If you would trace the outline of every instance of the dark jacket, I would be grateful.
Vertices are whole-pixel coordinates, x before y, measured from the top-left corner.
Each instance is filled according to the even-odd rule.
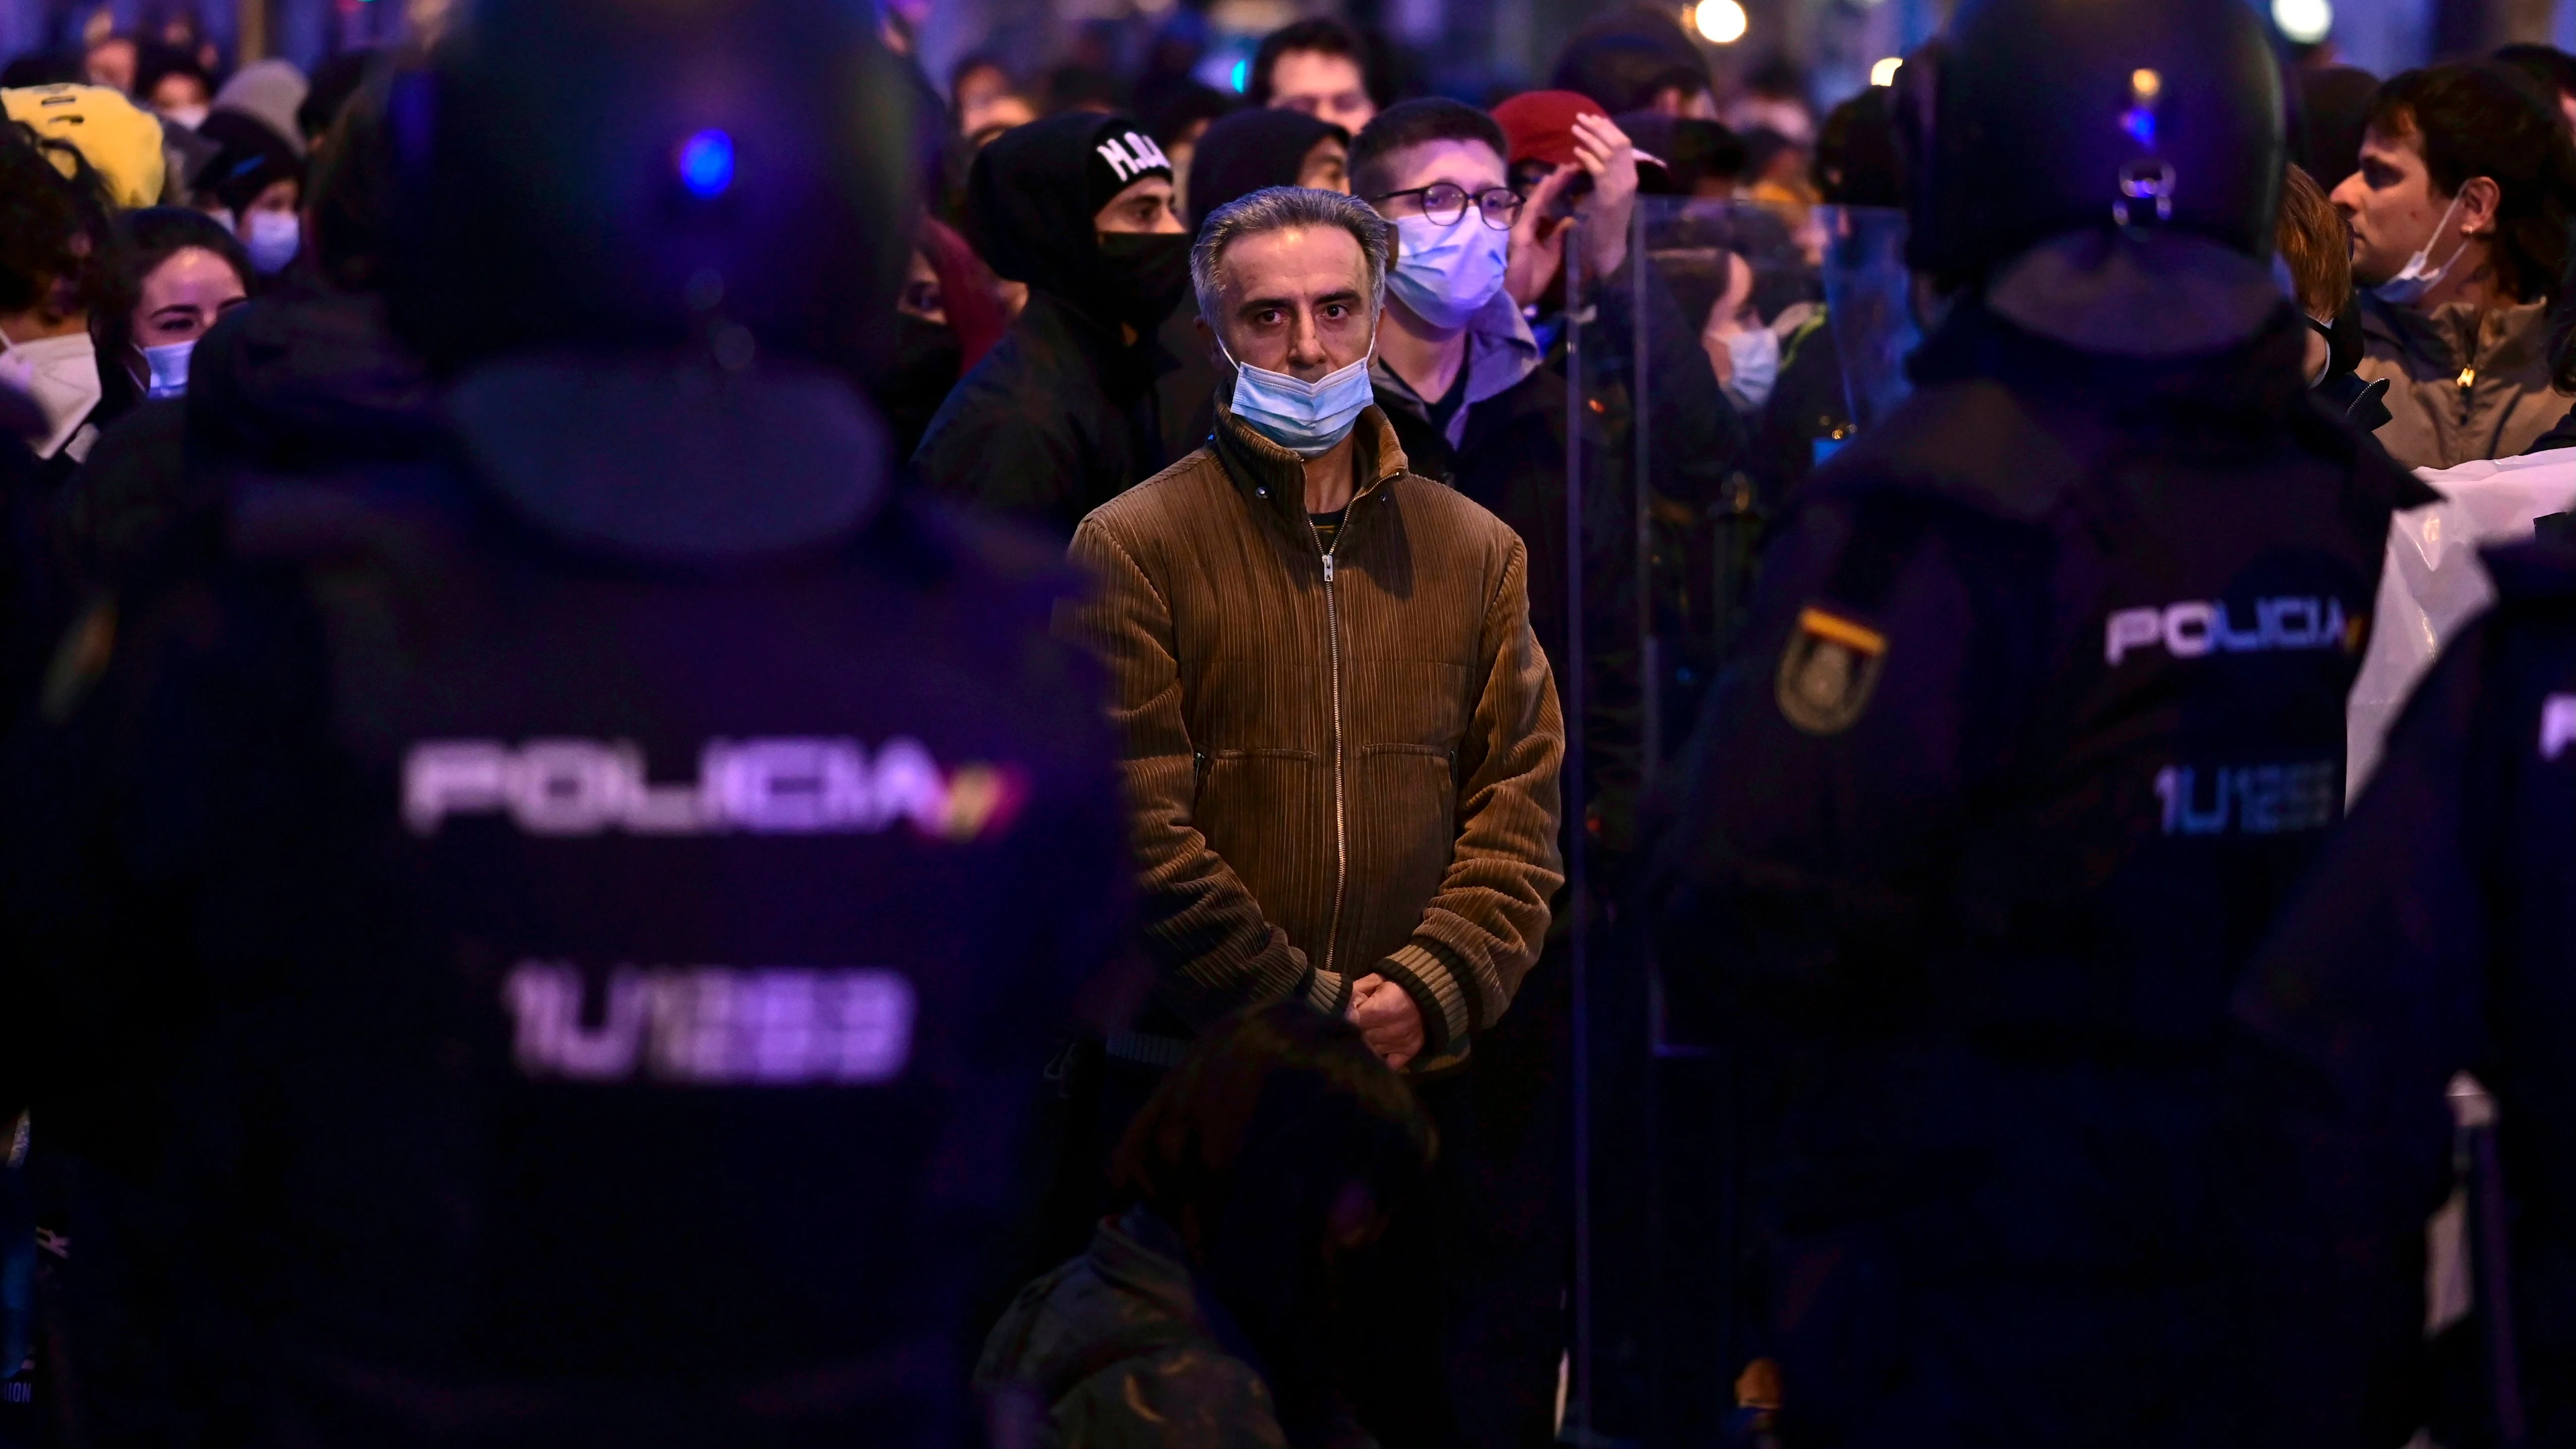
[[[2545,432],[2525,451],[2534,453],[2549,450],[2576,447],[2576,408],[2572,408]]]
[[[2361,431],[2374,432],[2389,423],[2393,416],[2386,401],[2392,385],[2388,377],[2367,381],[2356,373],[2346,373],[2324,379],[2315,390],[2321,403],[2334,415],[2341,417]],[[2533,451],[2548,445],[2545,439],[2534,446]]]
[[[202,561],[219,551],[220,509],[228,482],[248,471],[318,477],[371,464],[422,458],[438,444],[432,390],[425,368],[389,331],[381,296],[337,290],[305,278],[226,317],[196,346],[187,397],[145,401],[107,430],[59,504],[64,543],[85,592],[114,588],[165,549]]]
[[[1694,511],[1718,501],[1730,476],[1745,463],[1752,430],[1721,388],[1700,340],[1702,317],[1692,316],[1651,256],[1632,253],[1630,263],[1594,286],[1595,321],[1586,340],[1590,367],[1580,385],[1607,403],[1645,398],[1644,421],[1653,433],[1648,459],[1655,494]],[[1563,372],[1564,356],[1560,348],[1550,360]],[[1640,351],[1645,372],[1639,383]]]
[[[391,332],[382,295],[340,289],[306,278],[243,309],[210,332],[192,358],[189,411],[195,460],[208,469],[252,469],[317,474],[348,465],[424,456],[440,443],[433,388],[423,363]]]
[[[2303,333],[2285,309],[2233,351],[2160,362],[2092,357],[2023,333],[1969,302],[1916,355],[1917,394],[1810,478],[1770,548],[1743,644],[1714,691],[1657,870],[1664,972],[1715,990],[1788,1106],[1780,1128],[1773,1267],[1790,1298],[1776,1331],[1791,1403],[1813,1431],[1864,1443],[2066,1443],[2114,1426],[2162,1425],[2136,1442],[2220,1440],[2244,1396],[2229,1284],[2238,1281],[2221,1055],[2228,999],[2273,910],[2340,815],[2346,696],[2366,641],[2392,504],[2430,495],[2307,401],[2298,372]]]
[[[1821,310],[1783,340],[1779,378],[1757,429],[1751,457],[1762,506],[1778,511],[1821,462],[1855,431],[1839,345],[1829,314]]]
[[[2576,584],[2576,543],[2548,538],[2485,556],[2500,600],[2448,647],[2401,715],[2377,773],[2246,983],[2238,1009],[2275,1062],[2293,1069],[2284,1099],[2296,1108],[2281,1154],[2300,1168],[2283,1215],[2334,1248],[2292,1265],[2307,1270],[2279,1299],[2302,1309],[2273,1328],[2279,1339],[2314,1347],[2297,1384],[2305,1400],[2334,1410],[2304,1442],[2397,1443],[2427,1418],[2427,1403],[2404,1395],[2426,1322],[2423,1226],[2453,1185],[2453,1126],[2444,1091],[2455,1072],[2471,1072],[2495,1099],[2506,1196],[2500,1211],[2529,1445],[2576,1445],[2576,1111],[2576,939],[2566,913],[2576,894]],[[2491,1298],[2482,1276],[2475,1293],[2482,1318]],[[2499,1262],[2479,1247],[2479,1272]]]
[[[0,729],[5,729],[32,700],[69,608],[54,521],[55,493],[42,464],[22,439],[41,436],[46,423],[34,402],[22,393],[0,386]]]
[[[943,495],[1066,537],[1090,511],[1163,468],[1166,459],[1156,379],[1171,363],[1151,337],[1127,346],[1109,325],[1047,292],[1032,288],[1027,306],[1000,343],[960,380],[932,420],[912,460],[923,484]]]
[[[1578,396],[1587,498],[1586,633],[1591,651],[1585,748],[1592,772],[1585,814],[1608,863],[1634,850],[1637,785],[1655,765],[1644,757],[1650,747],[1666,754],[1685,735],[1715,663],[1714,650],[1739,599],[1719,600],[1727,570],[1719,557],[1736,535],[1723,521],[1735,505],[1736,481],[1751,461],[1749,425],[1718,383],[1699,337],[1707,300],[1691,300],[1647,249],[1634,249],[1619,271],[1589,284],[1585,325],[1573,334],[1560,317],[1540,323],[1549,371]],[[1507,515],[1534,543],[1534,576],[1549,569],[1555,547],[1529,531],[1536,516],[1510,510]],[[1534,460],[1493,457],[1460,466],[1460,477],[1535,467]],[[1648,684],[1640,635],[1648,630],[1654,638],[1656,719],[1645,717]],[[1562,498],[1544,507],[1550,532],[1563,535]],[[1567,436],[1560,391],[1556,436]],[[1646,474],[1642,503],[1635,479],[1641,466]]]
[[[1526,549],[1504,524],[1454,491],[1412,473],[1383,414],[1371,408],[1357,422],[1361,485],[1328,552],[1304,513],[1302,460],[1220,413],[1216,442],[1091,515],[1076,534],[1071,555],[1099,580],[1099,593],[1060,621],[1108,662],[1143,885],[1146,947],[1158,968],[1161,1029],[1193,1032],[1235,1010],[1295,994],[1339,1015],[1355,978],[1380,973],[1412,994],[1426,1024],[1425,1066],[1454,1055],[1503,1014],[1547,931],[1549,898],[1562,881],[1555,833],[1563,729],[1547,663],[1530,631]]]
[[[1204,1301],[1171,1230],[1141,1208],[1100,1224],[1086,1253],[1025,1287],[985,1341],[974,1384],[987,1397],[1015,1390],[1032,1394],[1048,1416],[1044,1442],[1054,1449],[1286,1449],[1288,1442],[1269,1386],[1217,1312]],[[1340,1449],[1367,1449],[1368,1439],[1354,1429],[1331,1440]]]
[[[1545,365],[1527,327],[1505,297],[1471,321],[1466,400],[1443,431],[1432,426],[1427,405],[1382,360],[1372,367],[1377,400],[1414,471],[1457,489],[1509,525],[1529,549],[1530,624],[1549,662],[1563,710],[1572,679],[1567,502],[1568,450],[1567,385],[1562,373]],[[1585,611],[1587,816],[1614,845],[1628,845],[1640,765],[1641,730],[1634,504],[1628,469],[1603,470],[1608,454],[1596,430],[1586,427]]]
[[[1220,396],[1230,401],[1234,375],[1209,340],[1198,333],[1198,306],[1194,298],[1186,299],[1159,331],[1159,346],[1172,358],[1173,366],[1157,375],[1156,386],[1165,455],[1176,460],[1207,444],[1213,432],[1216,405]]]
[[[441,457],[325,478],[246,477],[229,490],[226,553],[207,567],[130,586],[67,724],[22,735],[1,778],[8,927],[0,1000],[42,1002],[50,1061],[31,1093],[52,1145],[144,1192],[181,1225],[171,1349],[185,1416],[222,1399],[271,1434],[326,1444],[947,1442],[964,1384],[951,1359],[983,1248],[1006,1210],[1029,1073],[1119,935],[1123,820],[1095,668],[1045,633],[1070,578],[1045,544],[962,525],[921,500],[887,496],[880,432],[838,378],[789,368],[686,378],[666,359],[529,358],[485,365],[450,391]]]

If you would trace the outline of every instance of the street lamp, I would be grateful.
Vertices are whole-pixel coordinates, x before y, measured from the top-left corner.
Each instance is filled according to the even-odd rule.
[[[1715,44],[1731,44],[1741,39],[1748,29],[1749,19],[1741,0],[1699,0],[1691,12],[1692,23],[1704,38]]]
[[[2287,39],[2296,44],[2315,44],[2325,39],[2332,29],[2333,9],[2330,0],[2271,0],[2270,11],[2275,24]]]

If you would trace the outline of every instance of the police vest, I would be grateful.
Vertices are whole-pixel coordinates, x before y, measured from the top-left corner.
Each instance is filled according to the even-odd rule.
[[[1816,601],[1821,615],[1867,626],[1898,566],[1937,532],[1967,583],[1977,640],[1963,697],[1875,704],[1926,711],[1925,728],[1966,730],[1971,786],[1924,947],[1933,1018],[1991,1041],[2016,1041],[2048,1054],[2093,1043],[2195,1048],[2212,1041],[2240,967],[2341,811],[2346,699],[2368,634],[2390,509],[2412,480],[2358,455],[2347,438],[2304,413],[2249,432],[2238,418],[2196,433],[2186,412],[2149,427],[2048,403],[1982,380],[1922,395],[1902,418],[1818,477],[1814,505],[1849,509],[1852,541]],[[1782,707],[1800,708],[1800,684],[1783,660]],[[1822,635],[1808,666],[1836,648]]]
[[[649,567],[569,547],[444,466],[246,494],[237,525],[253,563],[182,589],[128,629],[143,775],[173,791],[157,829],[201,852],[173,942],[224,1005],[195,1097],[229,1151],[201,1234],[276,1335],[261,1353],[322,1439],[338,1442],[786,1442],[834,1425],[877,1442],[935,1441],[949,1432],[964,1296],[1005,1200],[1022,1109],[1070,996],[1111,951],[1125,857],[1111,741],[1089,665],[1046,637],[1058,566],[1008,566],[994,542],[898,498],[849,531],[747,565]]]

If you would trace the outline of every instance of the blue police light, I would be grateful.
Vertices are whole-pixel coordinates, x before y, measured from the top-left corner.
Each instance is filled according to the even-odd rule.
[[[735,174],[734,144],[722,130],[708,129],[690,136],[680,145],[677,161],[678,175],[690,192],[701,198],[711,198],[729,189]]]

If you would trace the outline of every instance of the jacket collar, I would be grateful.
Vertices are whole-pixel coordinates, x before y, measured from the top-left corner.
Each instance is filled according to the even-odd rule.
[[[444,402],[452,435],[488,487],[525,519],[562,541],[643,562],[718,566],[821,546],[853,533],[874,515],[886,496],[885,432],[864,402],[837,375],[794,364],[767,364],[741,374],[717,373],[710,364],[664,356],[540,353],[492,361],[450,387]]]
[[[1961,303],[1908,360],[1919,393],[1833,460],[1846,477],[1882,474],[1904,485],[1956,489],[1998,517],[2032,522],[2054,508],[2064,482],[2083,473],[2135,426],[2169,429],[2195,437],[2288,425],[2310,450],[2351,464],[2367,495],[2400,509],[2433,500],[2431,489],[2307,401],[2298,371],[2306,330],[2285,301],[2258,335],[2227,351],[2160,362],[2092,355],[2023,332],[1972,298]],[[2013,439],[2010,449],[1996,448],[1996,438]]]
[[[2442,374],[2453,373],[2473,361],[2482,374],[2505,373],[2546,360],[2545,304],[2539,302],[2483,307],[2467,301],[2454,301],[2429,310],[2399,306],[2365,294],[2360,309],[2365,334],[2391,344],[2410,357],[2426,359]]]
[[[1226,397],[1216,398],[1216,415],[1212,438],[1215,454],[1248,503],[1281,521],[1299,538],[1313,537],[1303,499],[1305,460],[1261,435],[1235,417]],[[1354,424],[1358,469],[1354,501],[1408,471],[1408,462],[1392,426],[1381,409],[1373,405],[1363,410]]]
[[[1227,1352],[1258,1368],[1263,1360],[1236,1319],[1214,1295],[1204,1290],[1188,1261],[1188,1250],[1177,1232],[1142,1204],[1098,1223],[1086,1255],[1094,1272],[1106,1284],[1135,1296],[1165,1316],[1204,1332]]]
[[[1469,411],[1476,405],[1511,389],[1539,368],[1544,356],[1527,321],[1507,291],[1500,292],[1467,323],[1468,352],[1463,368],[1468,383],[1464,403],[1449,420],[1447,441],[1453,449],[1462,446]],[[1427,421],[1431,400],[1423,399],[1378,356],[1371,359],[1371,381],[1380,394]]]
[[[1097,1226],[1087,1254],[1100,1278],[1145,1300],[1172,1317],[1197,1324],[1202,1318],[1198,1297],[1185,1257],[1185,1250],[1176,1233],[1139,1206],[1119,1216],[1102,1220]]]
[[[2208,416],[2274,416],[2306,390],[2299,371],[2306,331],[2286,301],[2273,293],[2261,326],[2239,342],[2197,354],[2151,359],[2095,353],[2028,331],[1974,296],[1960,302],[1907,361],[1907,372],[1920,389],[1988,377],[2035,396],[2052,398],[2073,411],[2134,414],[2185,409]]]
[[[2025,333],[2086,355],[2155,363],[2212,356],[2243,346],[2273,323],[2284,297],[2268,267],[2216,242],[2180,232],[2091,229],[2047,239],[1999,267],[1983,292],[1985,308]]]

